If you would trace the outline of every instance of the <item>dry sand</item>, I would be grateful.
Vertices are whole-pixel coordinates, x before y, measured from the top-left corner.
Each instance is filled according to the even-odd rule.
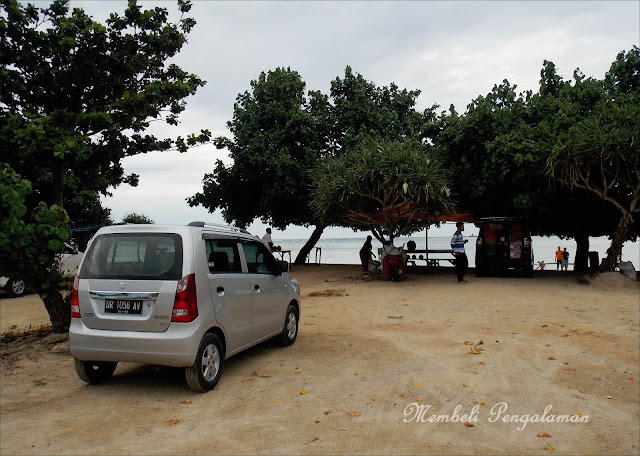
[[[540,272],[533,279],[468,277],[468,284],[458,285],[451,270],[439,274],[411,275],[402,283],[363,280],[356,266],[298,266],[292,271],[301,283],[303,298],[299,339],[287,349],[268,342],[231,358],[215,391],[199,395],[188,390],[181,370],[120,363],[111,382],[95,386],[86,385],[76,377],[67,343],[2,344],[0,415],[1,425],[0,454],[529,454],[639,454],[639,283],[616,273],[603,274],[588,285],[579,285],[571,273]],[[42,304],[34,295],[18,299],[1,299],[2,330],[48,322]],[[534,418],[550,406],[547,416],[582,418],[583,422],[502,422],[506,414]],[[421,404],[425,421],[432,415],[448,415],[451,419],[478,411],[460,422],[405,422]],[[484,350],[474,355],[465,341],[478,343]],[[501,414],[496,413],[502,402],[509,408]]]

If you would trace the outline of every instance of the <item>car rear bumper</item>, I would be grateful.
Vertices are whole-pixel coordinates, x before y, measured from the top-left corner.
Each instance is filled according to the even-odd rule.
[[[83,361],[96,361],[129,362],[151,364],[175,367],[188,367],[194,364],[198,348],[203,335],[197,325],[172,323],[165,332],[145,332],[102,330],[88,328],[79,318],[72,318],[69,334],[70,349],[72,356]]]

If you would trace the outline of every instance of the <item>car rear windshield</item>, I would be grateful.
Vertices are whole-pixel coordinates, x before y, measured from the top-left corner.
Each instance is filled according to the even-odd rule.
[[[128,234],[106,234],[97,236],[91,244],[79,275],[81,279],[175,280],[180,280],[182,272],[183,257],[182,252],[182,238],[179,234],[149,233],[140,233]]]

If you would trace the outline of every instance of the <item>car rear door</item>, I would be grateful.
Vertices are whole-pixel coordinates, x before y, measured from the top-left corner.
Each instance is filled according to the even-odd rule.
[[[218,323],[223,327],[227,338],[227,352],[232,352],[250,343],[251,337],[252,304],[249,281],[246,272],[243,273],[237,238],[210,233],[204,233],[205,251],[207,263],[207,275],[213,306]]]
[[[182,276],[183,262],[183,240],[181,235],[174,233],[142,232],[99,234],[88,248],[85,260],[79,273],[79,285],[78,294],[81,319],[87,327],[95,329],[158,332],[164,332],[170,325],[177,283]]]

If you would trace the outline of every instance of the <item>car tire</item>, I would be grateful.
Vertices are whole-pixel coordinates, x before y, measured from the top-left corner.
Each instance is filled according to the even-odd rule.
[[[488,274],[487,269],[483,267],[476,267],[475,273],[476,271],[476,277],[486,277]]]
[[[24,294],[26,290],[26,286],[24,281],[19,279],[10,279],[5,287],[10,296],[15,297],[20,297]]]
[[[212,390],[219,381],[222,371],[224,360],[224,353],[222,344],[219,338],[214,334],[209,333],[204,336],[199,346],[195,362],[192,366],[185,368],[185,378],[190,389],[197,392],[204,392]]]
[[[86,361],[75,359],[74,362],[76,372],[80,379],[89,384],[98,384],[110,378],[114,372],[117,366],[117,362],[108,362]]]
[[[296,339],[298,334],[299,318],[299,313],[297,308],[293,305],[289,305],[286,312],[283,330],[279,337],[280,344],[284,346],[288,346],[294,343]]]

